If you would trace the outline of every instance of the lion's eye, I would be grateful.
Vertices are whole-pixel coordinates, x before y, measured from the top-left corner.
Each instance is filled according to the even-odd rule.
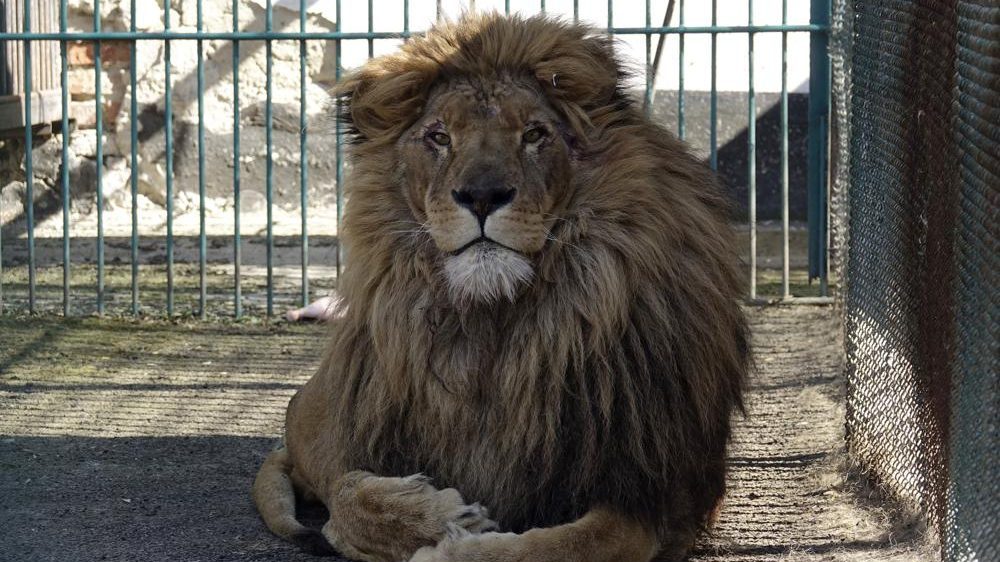
[[[535,143],[542,139],[546,134],[545,128],[540,127],[535,127],[530,129],[524,133],[522,138],[524,143]]]
[[[442,132],[436,131],[428,134],[428,138],[436,144],[440,146],[446,146],[450,145],[451,141],[450,136]]]

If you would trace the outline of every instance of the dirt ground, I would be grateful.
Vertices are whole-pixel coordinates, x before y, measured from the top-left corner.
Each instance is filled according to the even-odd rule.
[[[256,515],[247,494],[256,469],[281,432],[285,402],[314,369],[325,329],[316,325],[266,325],[91,319],[0,317],[0,561],[315,561],[268,534]],[[860,485],[844,477],[842,385],[837,325],[830,307],[787,307],[752,308],[759,371],[749,396],[749,416],[740,421],[730,460],[730,491],[717,529],[698,546],[694,561],[918,561],[935,559],[934,550],[914,520],[874,499]]]

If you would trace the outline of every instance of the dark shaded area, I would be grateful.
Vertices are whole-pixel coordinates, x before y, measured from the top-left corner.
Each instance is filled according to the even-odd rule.
[[[312,562],[317,559],[271,536],[257,516],[248,494],[252,480],[266,452],[274,446],[274,439],[216,436],[212,437],[112,438],[39,437],[0,439],[0,510],[6,523],[0,530],[0,559],[7,561],[57,562],[68,560],[138,560],[155,561],[200,560],[235,561],[275,560]],[[323,518],[322,510],[309,510],[303,518],[315,522]],[[324,558],[333,562],[344,559]]]
[[[0,318],[0,463],[0,561],[13,562],[88,560],[312,562],[319,560],[272,536],[258,519],[249,496],[250,484],[265,455],[276,445],[286,401],[316,365],[325,329],[317,325],[176,323],[101,319]],[[837,553],[837,560],[925,560],[907,536],[894,531],[863,530],[871,515],[853,505],[854,493],[816,484],[814,475],[828,473],[842,448],[842,417],[835,412],[842,395],[837,317],[826,307],[776,307],[751,310],[757,356],[766,358],[749,393],[749,416],[739,419],[729,462],[729,490],[718,526],[701,541],[691,559],[703,562],[784,560],[800,562],[819,560],[824,553]],[[300,510],[300,520],[316,528],[328,516],[321,507]],[[874,520],[887,521],[879,511]]]
[[[781,158],[781,104],[770,102],[771,94],[757,101],[766,111],[756,119],[756,178],[757,220],[780,220],[782,179]],[[788,166],[789,170],[789,212],[791,220],[805,221],[807,217],[806,187],[807,183],[808,95],[797,94],[789,96]],[[729,192],[738,205],[740,217],[749,217],[748,146],[749,136],[748,129],[744,128],[739,134],[718,149],[719,172]]]
[[[718,171],[729,194],[736,205],[735,220],[746,221],[748,216],[748,98],[745,92],[719,92],[717,105]],[[779,93],[759,92],[756,96],[756,168],[757,212],[758,220],[781,220],[781,97]],[[788,93],[788,120],[789,210],[792,221],[806,221],[807,202],[806,198],[808,131],[808,94]],[[685,138],[694,148],[697,154],[708,161],[710,142],[710,92],[698,91],[684,91],[684,114]],[[678,91],[659,91],[653,105],[653,118],[675,133],[678,129]]]

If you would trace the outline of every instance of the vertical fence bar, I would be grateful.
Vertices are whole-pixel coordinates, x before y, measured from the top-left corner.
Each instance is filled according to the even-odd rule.
[[[131,168],[130,181],[131,215],[130,259],[131,271],[131,311],[134,316],[139,314],[139,263],[138,240],[138,178],[139,172],[138,149],[138,115],[137,90],[137,54],[138,42],[133,40],[130,51],[130,148]],[[136,32],[136,17],[137,11],[136,0],[130,0],[130,31]],[[61,3],[65,6],[65,1]]]
[[[442,4],[441,0],[436,0],[436,13],[435,18],[436,22],[440,22],[442,14]],[[337,23],[338,31],[340,26],[339,10],[340,0],[338,0],[337,3],[338,22]],[[338,38],[338,47],[340,40]]]
[[[573,3],[573,19],[574,23],[578,23],[579,21],[579,0],[574,0]]]
[[[820,283],[820,297],[828,296],[828,270],[827,251],[829,238],[827,203],[829,195],[828,166],[828,156],[826,139],[828,139],[828,112],[820,120],[820,126],[821,148],[819,152],[819,175],[821,179],[821,194],[818,230],[820,234],[818,254],[821,258],[819,279]],[[829,90],[826,90],[824,94],[829,101]]]
[[[711,45],[710,49],[711,55],[710,102],[710,166],[713,171],[718,171],[718,160],[717,147],[718,143],[717,132],[717,112],[718,108],[717,73],[717,42],[718,36],[717,32],[713,30],[711,34]],[[712,0],[711,9],[711,25],[714,29],[717,25],[718,0]]]
[[[2,226],[0,226],[0,314],[4,313],[3,312],[3,249],[2,251],[3,245]],[[0,212],[2,212],[3,208],[2,200],[0,203]]]
[[[336,273],[338,286],[339,285],[342,267],[343,253],[341,239],[343,194],[343,179],[342,126],[339,118],[336,123],[335,138],[336,188],[337,242]],[[340,38],[336,39],[335,77],[336,81],[340,82],[342,67],[342,42]],[[336,16],[335,31],[340,32],[342,28],[341,7],[341,0],[336,0],[335,14]],[[440,0],[437,1],[437,16],[440,20]],[[341,112],[338,97],[337,106],[337,113]]]
[[[748,32],[748,105],[747,168],[748,188],[750,280],[749,297],[751,301],[756,299],[757,295],[756,277],[757,273],[757,224],[756,163],[756,106],[754,78],[754,32]],[[753,26],[753,0],[748,0],[748,25]]]
[[[242,316],[241,279],[241,267],[240,204],[240,182],[241,178],[240,145],[239,71],[240,53],[240,43],[239,39],[233,39],[233,45],[232,56],[234,113],[233,118],[233,183],[234,209],[234,316],[239,320]],[[232,0],[233,33],[239,33],[239,0]]]
[[[198,183],[199,205],[199,317],[205,320],[207,313],[207,272],[206,193],[205,170],[205,141],[204,118],[204,67],[203,40],[199,37],[196,44],[197,56],[198,120]],[[197,0],[196,30],[200,34],[203,30],[204,21],[203,14],[203,0]]]
[[[789,214],[789,180],[788,143],[788,125],[787,48],[788,32],[783,30],[782,35],[781,86],[781,182],[782,228],[782,298],[787,299],[791,297],[789,275],[790,277],[790,258],[789,239],[790,235]],[[782,25],[787,25],[787,14],[788,0],[782,0]]]
[[[409,17],[409,0],[403,0],[403,34],[404,40],[410,38]]]
[[[166,305],[168,317],[174,315],[174,251],[173,228],[174,211],[173,174],[173,129],[172,125],[173,117],[171,67],[171,44],[170,40],[164,40],[164,72],[165,88],[164,95],[165,105],[164,109],[166,173],[166,239],[167,285]],[[164,0],[164,30],[170,32],[170,14],[171,0]]]
[[[607,5],[607,25],[608,33],[612,35],[613,25],[613,0],[608,0]]]
[[[546,11],[546,1],[544,0],[540,0],[540,13],[545,15]],[[473,1],[473,6],[474,4],[474,0]]]
[[[25,104],[24,109],[25,131],[25,168],[26,200],[25,205],[29,264],[28,262],[29,294],[29,313],[35,313],[36,287],[36,261],[34,239],[34,205],[33,148],[32,83],[32,52],[30,39],[24,39],[24,71]],[[31,32],[31,0],[24,0],[24,16],[23,29],[27,32]]]
[[[684,86],[685,70],[684,66],[685,60],[685,41],[686,33],[680,32],[678,39],[679,43],[678,60],[679,64],[678,71],[678,135],[680,139],[684,140],[686,135],[685,126],[685,84]],[[678,6],[679,10],[679,26],[684,28],[685,22],[684,0],[679,0]]]
[[[268,38],[265,42],[266,74],[265,96],[266,174],[265,196],[266,200],[266,267],[267,271],[266,306],[266,314],[268,318],[273,317],[273,247],[274,243],[273,236],[273,160],[272,156],[273,144],[272,67],[272,40]],[[265,31],[270,34],[273,24],[273,11],[272,0],[267,0],[265,10]]]
[[[820,278],[822,296],[826,296],[827,257],[826,252],[826,188],[827,184],[824,167],[827,147],[824,126],[828,119],[830,99],[830,62],[828,52],[828,34],[825,30],[810,33],[809,119],[808,146],[808,181],[807,192],[809,235],[809,279]],[[829,27],[831,8],[831,0],[811,0],[810,24]]]
[[[300,68],[300,113],[299,117],[300,153],[300,167],[299,171],[300,193],[301,249],[301,305],[305,308],[309,303],[309,285],[308,272],[309,258],[308,219],[308,186],[307,131],[307,98],[306,94],[307,78],[307,47],[305,39],[300,39],[299,44]],[[301,34],[306,32],[306,10],[302,8],[299,12],[299,26]],[[404,27],[408,27],[408,14],[404,14]]]
[[[62,146],[61,155],[61,175],[62,225],[63,235],[62,244],[63,276],[63,314],[66,318],[71,315],[70,288],[71,265],[70,260],[70,223],[69,219],[70,207],[69,174],[69,163],[68,159],[70,130],[69,125],[69,95],[68,72],[68,46],[65,39],[60,42],[61,74],[61,102],[62,106],[61,127]],[[67,2],[63,0],[60,4],[60,33],[66,33],[68,16],[67,9]]]
[[[646,115],[649,116],[652,111],[652,104],[653,80],[654,70],[652,67],[652,35],[648,30],[651,26],[651,0],[645,0],[645,24],[647,31],[645,34],[645,84],[644,107]]]
[[[368,0],[368,33],[372,33],[374,31],[373,20],[373,0]],[[368,59],[373,58],[374,54],[374,39],[369,36],[368,41]]]
[[[103,114],[102,73],[102,44],[100,40],[96,40],[93,45],[94,51],[95,77],[95,95],[96,149],[95,156],[96,160],[97,242],[97,314],[102,315],[105,310],[105,258],[103,216],[104,204],[103,195]],[[95,0],[93,22],[94,32],[101,32],[100,0]]]

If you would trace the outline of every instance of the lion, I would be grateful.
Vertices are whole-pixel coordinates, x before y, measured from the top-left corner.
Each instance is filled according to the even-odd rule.
[[[344,307],[332,322],[330,342],[318,371],[288,403],[284,445],[267,456],[252,488],[258,511],[272,532],[315,553],[335,553],[366,562],[565,562],[642,562],[683,558],[722,500],[731,416],[739,412],[750,360],[748,327],[741,307],[741,275],[726,202],[711,171],[674,136],[650,121],[623,89],[627,72],[613,51],[613,40],[585,27],[539,16],[527,18],[491,14],[466,16],[409,39],[397,53],[373,59],[337,86],[350,143],[342,240],[349,260],[339,285]],[[296,502],[317,500],[330,512],[320,531],[296,520]]]

